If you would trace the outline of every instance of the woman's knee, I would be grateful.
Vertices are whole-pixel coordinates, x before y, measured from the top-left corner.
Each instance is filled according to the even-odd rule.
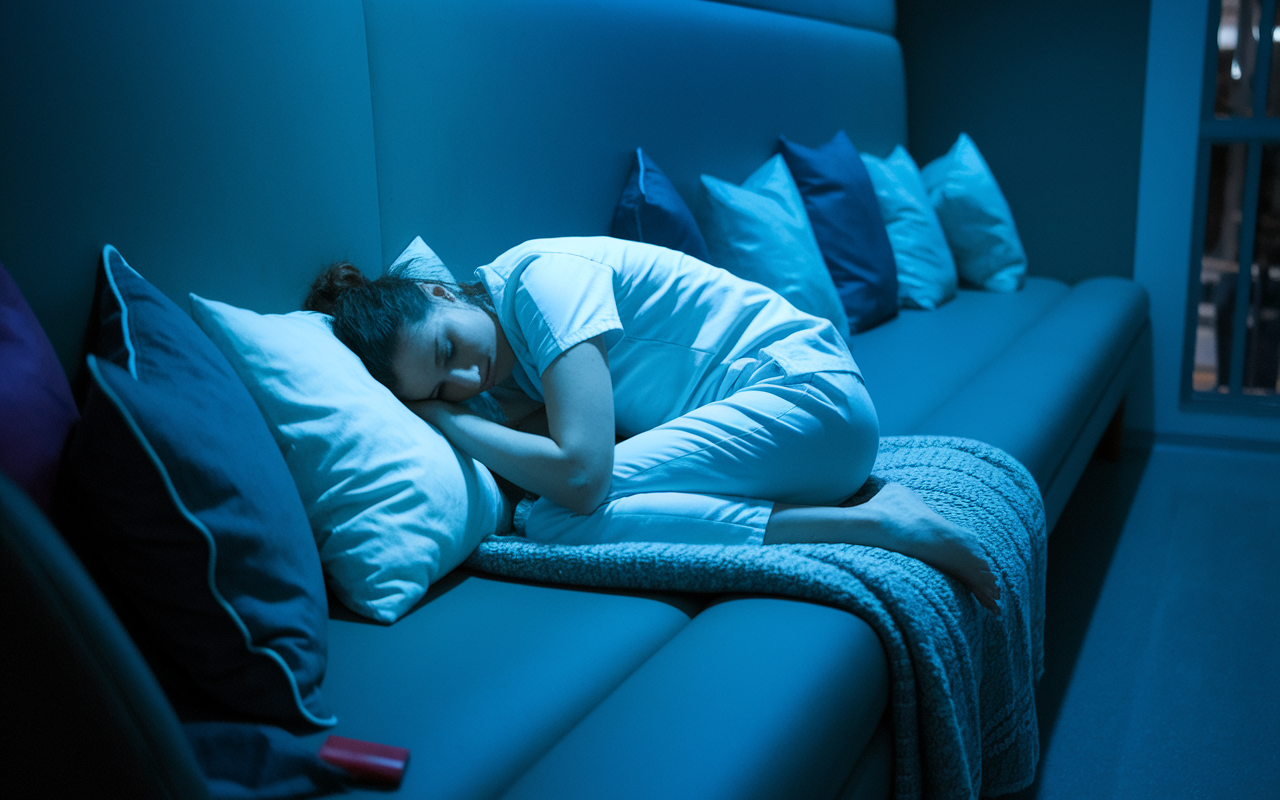
[[[851,373],[822,374],[814,375],[810,385],[816,392],[815,407],[810,411],[822,424],[813,453],[816,469],[822,478],[815,484],[808,500],[814,504],[830,504],[843,500],[860,488],[870,474],[878,452],[879,438],[878,418],[872,401],[860,379]]]

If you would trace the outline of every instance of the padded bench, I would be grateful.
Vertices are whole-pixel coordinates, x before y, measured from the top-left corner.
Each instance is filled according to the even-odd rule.
[[[418,234],[461,276],[523,239],[605,233],[637,146],[655,155],[685,198],[696,198],[701,172],[739,182],[775,151],[779,134],[813,146],[844,129],[862,151],[882,156],[907,139],[904,67],[892,1],[742,0],[228,0],[201,6],[149,0],[12,0],[0,5],[0,178],[0,257],[28,299],[70,377],[78,374],[100,248],[114,243],[146,278],[184,308],[188,291],[267,314],[292,311],[321,264],[346,258],[377,274]],[[375,625],[331,602],[328,672],[322,688],[340,723],[306,740],[318,747],[329,732],[410,747],[413,760],[397,796],[457,800],[499,797],[887,798],[891,791],[892,747],[884,722],[889,690],[884,648],[862,619],[820,604],[761,597],[696,597],[575,589],[504,580],[460,568],[436,584],[416,609],[391,626]],[[973,437],[1001,447],[1025,464],[1040,486],[1052,526],[1124,396],[1145,349],[1146,296],[1132,281],[1101,277],[1072,286],[1038,273],[1032,252],[1029,279],[1015,295],[968,291],[933,312],[903,310],[892,322],[849,338],[888,435],[924,433]],[[29,796],[83,796],[95,787],[126,787],[130,797],[199,797],[202,793],[173,711],[105,601],[39,511],[8,485],[3,490],[6,669],[28,688],[10,726],[28,732],[22,748],[5,752],[6,773],[31,779]]]

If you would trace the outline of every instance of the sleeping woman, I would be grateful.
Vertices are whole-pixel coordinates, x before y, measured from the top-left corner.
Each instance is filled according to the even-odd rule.
[[[518,487],[539,496],[524,526],[529,540],[565,544],[641,541],[734,544],[826,542],[876,546],[916,558],[963,582],[983,605],[996,610],[1000,590],[975,536],[931,511],[917,494],[901,484],[868,482],[879,444],[877,415],[848,347],[830,322],[800,312],[775,292],[678,252],[640,243],[601,237],[526,241],[477,271],[478,284],[462,286],[386,276],[370,281],[350,264],[333,265],[316,278],[305,307],[333,315],[333,333],[360,357],[371,374],[459,449]],[[474,413],[461,402],[502,386],[504,424]]]

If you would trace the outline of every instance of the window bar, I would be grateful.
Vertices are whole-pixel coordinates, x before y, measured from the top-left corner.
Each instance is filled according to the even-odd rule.
[[[1191,241],[1192,268],[1188,270],[1187,305],[1183,327],[1183,357],[1180,396],[1183,401],[1198,397],[1200,393],[1195,391],[1194,380],[1199,320],[1199,301],[1203,292],[1202,279],[1203,260],[1205,244],[1211,165],[1211,155],[1214,142],[1202,136],[1198,148],[1196,184],[1197,188],[1193,219],[1200,222],[1193,226]],[[1206,106],[1212,114],[1212,95]]]
[[[1254,70],[1254,90],[1252,98],[1253,119],[1266,119],[1266,113],[1268,82],[1272,53],[1272,32],[1275,14],[1276,0],[1262,0],[1261,7],[1259,28]],[[1245,32],[1251,34],[1251,25],[1245,28]]]
[[[1242,395],[1249,290],[1252,282],[1251,271],[1256,234],[1258,196],[1261,180],[1261,159],[1263,147],[1260,142],[1249,142],[1240,233],[1240,250],[1237,260],[1238,268],[1236,280],[1236,303],[1232,331],[1229,394],[1237,397]]]

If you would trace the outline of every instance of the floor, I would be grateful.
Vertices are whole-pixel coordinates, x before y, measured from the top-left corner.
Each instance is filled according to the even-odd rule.
[[[1094,459],[1050,538],[1046,598],[1046,669],[1037,693],[1042,758],[1036,784],[1010,797],[1020,800],[1171,798],[1280,798],[1280,454],[1157,443],[1148,449],[1127,449],[1118,463]]]

